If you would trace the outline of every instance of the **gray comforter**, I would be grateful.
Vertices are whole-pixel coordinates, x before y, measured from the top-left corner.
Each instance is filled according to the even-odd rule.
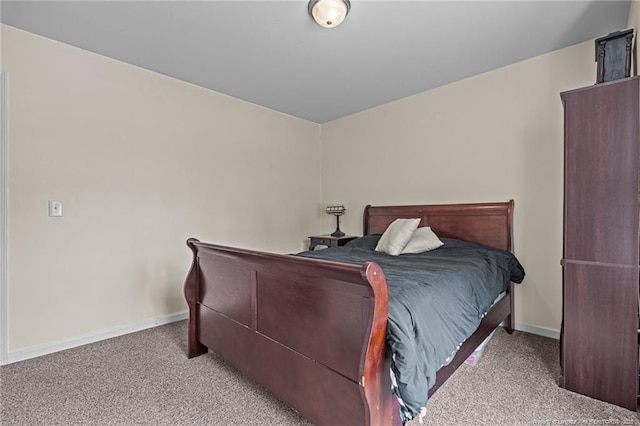
[[[424,253],[393,256],[373,251],[380,235],[370,235],[352,241],[345,246],[323,250],[302,252],[299,256],[357,264],[362,264],[367,261],[376,262],[384,271],[388,285],[389,303],[387,339],[393,354],[392,368],[397,382],[396,391],[403,407],[403,419],[410,419],[417,415],[426,404],[429,389],[435,384],[436,372],[468,337],[475,331],[484,315],[498,296],[505,291],[509,281],[520,283],[524,277],[524,270],[514,255],[508,252],[458,240],[442,238],[444,245],[438,249]]]

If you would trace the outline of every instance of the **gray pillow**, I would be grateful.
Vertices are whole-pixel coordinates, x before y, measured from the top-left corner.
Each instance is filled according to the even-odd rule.
[[[374,250],[382,234],[371,234],[352,240],[345,244],[346,247],[367,249],[368,250]]]

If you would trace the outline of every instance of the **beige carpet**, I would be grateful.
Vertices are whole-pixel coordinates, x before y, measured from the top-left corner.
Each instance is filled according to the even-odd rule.
[[[186,321],[169,325],[6,366],[0,367],[0,425],[307,425],[306,421],[211,353],[188,361],[185,354]],[[519,332],[510,336],[500,329],[493,337],[477,367],[463,366],[428,402],[427,425],[640,425],[640,417],[636,413],[563,390],[555,385],[559,374],[557,341]]]

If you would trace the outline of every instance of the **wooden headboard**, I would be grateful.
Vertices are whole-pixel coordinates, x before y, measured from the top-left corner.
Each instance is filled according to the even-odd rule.
[[[381,234],[396,218],[421,218],[420,227],[429,225],[439,237],[454,238],[477,243],[496,248],[512,251],[512,232],[514,200],[500,203],[449,204],[433,205],[391,206],[367,206],[364,211],[364,235]]]

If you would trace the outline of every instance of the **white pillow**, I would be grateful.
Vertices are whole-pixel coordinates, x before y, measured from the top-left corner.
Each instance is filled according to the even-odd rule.
[[[397,219],[389,225],[381,237],[375,249],[375,251],[383,252],[395,256],[399,255],[410,240],[414,232],[417,228],[420,222],[419,218],[414,219]]]
[[[410,240],[400,254],[416,253],[420,253],[436,249],[443,245],[443,243],[431,229],[430,227],[421,227],[416,229]]]

